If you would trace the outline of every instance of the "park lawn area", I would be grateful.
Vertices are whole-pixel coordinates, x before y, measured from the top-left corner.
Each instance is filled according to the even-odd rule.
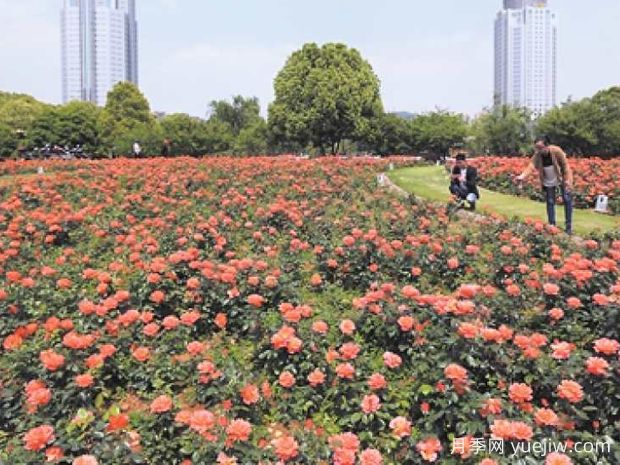
[[[447,202],[451,196],[448,191],[449,177],[444,167],[436,166],[422,166],[395,170],[389,173],[389,178],[397,185],[408,192],[432,201]],[[515,217],[521,220],[528,218],[547,220],[545,204],[528,199],[495,192],[481,188],[481,198],[478,204],[478,210],[485,213],[492,213],[501,215],[507,218]],[[575,234],[586,235],[597,231],[604,232],[620,229],[620,217],[600,214],[590,210],[574,209],[573,227]],[[564,211],[562,205],[558,205],[556,213],[559,227],[564,227]]]

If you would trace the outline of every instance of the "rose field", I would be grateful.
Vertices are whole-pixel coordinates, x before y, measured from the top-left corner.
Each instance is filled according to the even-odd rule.
[[[541,223],[518,223],[482,217],[476,220],[447,216],[445,206],[401,198],[377,185],[377,176],[389,163],[406,164],[406,159],[256,158],[113,160],[97,162],[43,162],[44,174],[36,175],[38,164],[5,163],[0,184],[0,464],[153,465],[197,464],[470,465],[618,465],[620,456],[620,234],[597,235],[578,242]],[[618,169],[597,170],[598,161],[572,160],[576,175],[575,190],[583,204],[605,190],[618,199]],[[478,162],[486,186],[507,190],[510,174],[518,172],[526,162],[495,158]],[[546,441],[565,448],[537,454],[526,445]],[[505,446],[504,451],[483,446],[492,440]]]
[[[570,158],[569,163],[573,171],[574,179],[573,189],[575,206],[579,208],[593,208],[598,195],[605,195],[609,197],[609,209],[611,213],[620,214],[620,158],[605,160],[594,158]],[[480,169],[481,185],[489,189],[514,195],[523,195],[539,201],[543,200],[538,175],[534,172],[521,188],[513,183],[512,178],[520,174],[526,167],[529,162],[528,158],[481,157],[471,163]]]

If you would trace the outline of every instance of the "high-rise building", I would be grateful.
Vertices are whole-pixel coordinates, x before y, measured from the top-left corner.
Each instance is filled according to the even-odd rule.
[[[138,44],[135,0],[64,0],[61,16],[62,52],[62,72],[63,102],[74,100],[90,101],[104,106],[108,91],[117,83],[123,81],[138,83]]]
[[[504,0],[504,7],[497,15],[495,23],[495,103],[529,108],[535,115],[541,115],[556,105],[557,85],[557,19],[555,13],[549,8],[547,0]]]

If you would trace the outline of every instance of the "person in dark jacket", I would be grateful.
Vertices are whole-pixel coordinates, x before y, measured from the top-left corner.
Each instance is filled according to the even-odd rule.
[[[456,158],[456,162],[451,174],[451,183],[449,188],[450,192],[458,198],[461,202],[468,201],[469,207],[472,211],[476,209],[476,203],[480,198],[480,193],[477,184],[478,172],[476,168],[468,165],[466,155],[464,154],[458,154]]]

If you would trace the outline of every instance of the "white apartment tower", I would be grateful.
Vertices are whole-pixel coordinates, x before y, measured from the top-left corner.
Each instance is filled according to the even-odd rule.
[[[504,0],[504,9],[498,13],[495,23],[495,103],[529,108],[535,116],[541,115],[556,105],[557,85],[557,19],[555,14],[548,6],[548,0]]]
[[[135,0],[63,0],[64,4],[61,12],[62,70],[63,102],[77,100],[93,102],[101,106],[105,105],[107,94],[116,83],[123,81],[138,83],[138,58],[136,9]]]

